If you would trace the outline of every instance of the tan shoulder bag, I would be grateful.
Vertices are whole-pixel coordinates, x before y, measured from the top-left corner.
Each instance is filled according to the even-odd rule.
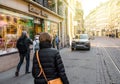
[[[51,80],[48,81],[48,80],[45,74],[41,64],[40,61],[38,54],[38,50],[36,51],[36,55],[39,67],[41,70],[38,76],[39,77],[42,73],[44,77],[47,82],[47,84],[63,84],[60,78],[58,78]]]

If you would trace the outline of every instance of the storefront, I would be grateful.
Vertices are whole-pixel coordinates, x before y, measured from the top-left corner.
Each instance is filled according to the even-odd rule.
[[[34,33],[35,35],[39,33],[44,31],[44,19],[38,18],[34,18]]]
[[[53,37],[56,35],[58,35],[59,31],[58,23],[56,23],[51,21],[45,20],[45,32],[49,32]]]
[[[19,37],[22,31],[22,30],[26,30],[29,34],[31,39],[33,39],[35,34],[42,32],[49,32],[52,36],[61,34],[60,33],[60,29],[63,27],[60,27],[60,22],[64,21],[63,20],[63,18],[56,13],[36,3],[31,0],[7,0],[6,4],[5,2],[4,4],[4,0],[0,0],[0,55],[4,53],[3,52],[7,53],[13,51],[17,51],[17,49],[15,47],[17,38]]]
[[[19,14],[14,12],[3,9],[0,9],[0,54],[5,53],[13,52],[16,51],[16,42],[17,40],[20,36],[22,31],[25,30],[29,33],[31,39],[32,37],[33,39],[33,29],[34,25],[33,22],[33,18],[28,16],[22,15],[24,14]]]
[[[49,13],[43,9],[37,7],[37,6],[30,4],[29,4],[28,8],[30,13],[33,14],[34,14],[39,17],[36,17],[34,21],[35,21],[35,31],[39,33],[40,32],[42,31],[43,33],[43,31],[46,32],[50,33],[54,38],[55,35],[59,35],[59,23],[60,23],[59,19],[54,16],[53,14]]]

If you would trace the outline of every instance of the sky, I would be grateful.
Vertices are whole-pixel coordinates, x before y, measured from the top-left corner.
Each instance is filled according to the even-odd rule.
[[[100,5],[100,3],[103,3],[109,0],[78,0],[82,3],[82,7],[84,12],[84,17],[88,15],[92,9],[93,10],[95,8],[97,8],[95,7]]]

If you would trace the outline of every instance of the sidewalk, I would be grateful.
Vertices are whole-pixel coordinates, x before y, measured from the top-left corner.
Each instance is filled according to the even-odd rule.
[[[8,70],[14,67],[16,67],[19,61],[19,53],[12,53],[14,54],[10,54],[5,56],[0,57],[0,73],[4,71]],[[31,49],[31,53],[30,57],[31,55],[30,59],[32,60],[33,56],[32,51]]]
[[[0,84],[34,84],[34,80],[32,76],[32,73],[28,74],[25,74],[25,68],[26,62],[25,64],[26,60],[21,67],[19,74],[18,78],[17,76],[16,78],[15,75],[16,67],[19,61],[19,53],[14,53],[16,54],[11,54],[6,56],[0,57],[0,64],[1,62],[0,67]],[[32,70],[32,64],[33,54],[31,50],[31,55],[30,68],[29,69],[31,73]],[[61,49],[60,50],[60,51],[64,49],[63,48]]]
[[[1,62],[0,67],[0,71],[3,71],[1,72],[0,73],[0,84],[34,84],[33,78],[31,72],[30,74],[25,74],[25,68],[26,62],[25,64],[26,60],[21,67],[19,74],[19,76],[17,77],[15,77],[15,73],[17,64],[19,59],[18,53],[14,54],[13,54],[6,56],[4,56],[0,58],[0,64]],[[30,73],[32,70],[32,57],[33,57],[31,52],[31,55],[30,68],[29,67]]]
[[[3,72],[4,72],[17,66],[17,65],[19,61],[19,53],[17,51],[16,53],[8,54],[7,54],[4,56],[0,56],[0,73]],[[30,57],[31,55],[30,59],[32,60],[33,58],[33,54],[31,49],[31,53]],[[61,46],[60,50],[63,49]],[[25,59],[24,58],[24,60],[25,60]]]
[[[7,71],[0,73],[0,84],[34,84],[34,78],[33,78],[31,73],[29,74],[25,74],[25,62],[22,66],[18,77],[15,77],[15,75],[16,67],[13,68]],[[31,60],[30,67],[30,72],[31,70],[32,62]]]

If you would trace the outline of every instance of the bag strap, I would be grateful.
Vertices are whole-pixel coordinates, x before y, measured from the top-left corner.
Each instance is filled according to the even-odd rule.
[[[39,77],[43,72],[43,75],[45,79],[47,82],[48,84],[48,80],[45,74],[41,64],[40,61],[40,59],[38,53],[38,49],[36,52],[36,55],[39,67],[41,70],[38,76]]]
[[[42,73],[42,68],[41,67],[43,66],[41,66],[38,54],[38,49],[36,52],[36,56],[38,63],[38,65],[41,70],[38,76],[39,77]]]

